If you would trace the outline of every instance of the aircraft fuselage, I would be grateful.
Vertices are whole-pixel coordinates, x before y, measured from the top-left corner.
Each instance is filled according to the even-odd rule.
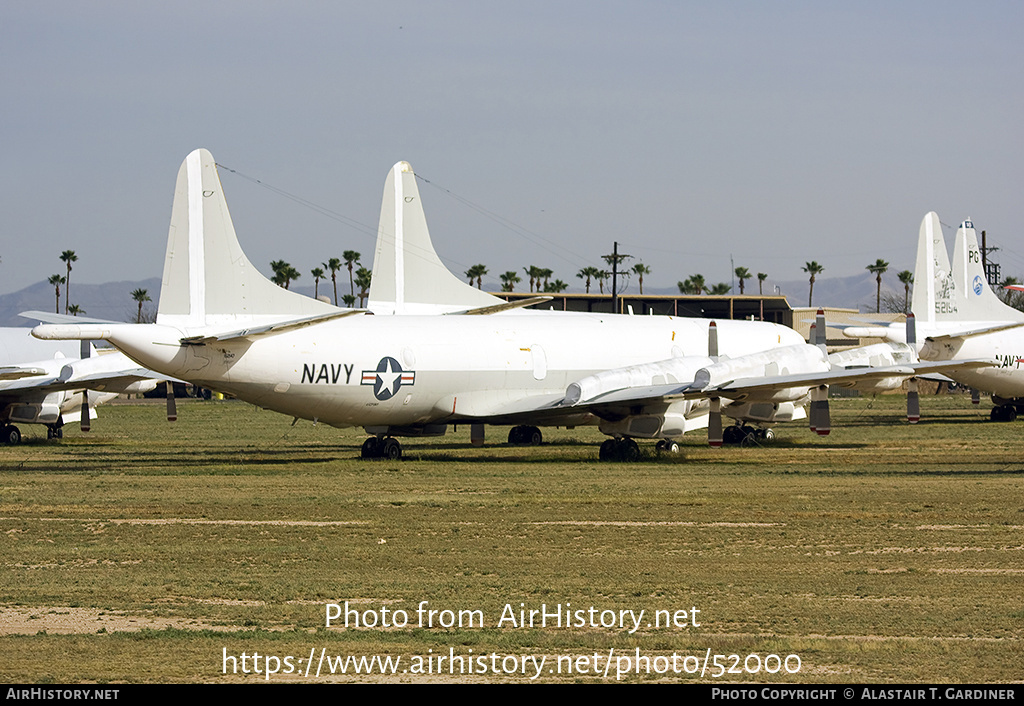
[[[674,317],[523,314],[490,316],[355,316],[277,335],[199,345],[175,345],[174,330],[164,326],[133,326],[111,337],[112,342],[141,364],[166,374],[188,380],[281,413],[338,426],[417,425],[437,422],[502,417],[519,399],[563,393],[570,383],[595,372],[681,356],[707,355],[707,321]],[[724,321],[718,323],[719,345],[734,357],[803,341],[794,330],[772,323]]]

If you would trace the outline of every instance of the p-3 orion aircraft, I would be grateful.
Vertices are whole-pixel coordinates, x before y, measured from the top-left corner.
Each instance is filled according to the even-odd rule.
[[[630,460],[640,455],[636,439],[654,439],[671,451],[685,431],[706,427],[711,445],[723,442],[722,413],[738,421],[730,434],[768,433],[767,424],[804,417],[803,404],[810,398],[812,430],[829,433],[827,385],[855,386],[866,390],[891,389],[922,370],[946,370],[950,364],[921,364],[906,343],[886,343],[827,356],[823,345],[806,344],[793,329],[767,322],[532,311],[476,290],[470,295],[438,259],[429,238],[415,175],[408,163],[400,162],[389,171],[385,184],[369,310],[343,309],[278,287],[258,272],[242,252],[231,220],[213,156],[204,149],[190,153],[178,172],[156,324],[40,324],[33,333],[43,339],[105,339],[148,369],[232,395],[270,410],[339,427],[363,426],[370,435],[362,447],[362,457],[401,457],[399,436],[443,434],[449,424],[515,424],[528,435],[542,425],[571,425],[585,415],[595,415],[608,438],[600,448],[601,460]]]
[[[911,311],[915,314],[919,356],[922,360],[951,362],[981,358],[993,359],[993,366],[952,368],[944,374],[959,383],[990,394],[994,405],[991,414],[992,421],[1013,421],[1019,412],[1024,413],[1024,313],[1003,303],[989,287],[985,274],[975,228],[970,218],[961,223],[956,233],[952,268],[949,260],[938,215],[930,211],[920,225]],[[892,341],[907,341],[901,326],[883,327],[852,327],[844,330],[845,335],[882,337]]]

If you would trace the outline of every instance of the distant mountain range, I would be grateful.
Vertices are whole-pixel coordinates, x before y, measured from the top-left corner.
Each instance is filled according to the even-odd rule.
[[[153,301],[144,304],[144,311],[152,316],[155,311],[161,284],[160,278],[156,277],[139,281],[121,281],[102,284],[80,284],[72,281],[72,303],[79,305],[89,317],[118,321],[135,321],[138,306],[130,294],[137,289],[146,289]],[[814,304],[835,307],[867,310],[874,310],[876,283],[873,275],[866,273],[842,278],[818,278],[815,283]],[[55,309],[54,289],[45,280],[16,292],[0,295],[0,326],[31,326],[37,323],[18,316],[21,311],[36,310],[51,312]],[[794,307],[806,306],[809,281],[798,281],[766,282],[766,294],[774,294],[776,285]],[[901,301],[905,290],[891,270],[883,276],[883,295],[888,290]],[[652,294],[673,295],[679,292],[674,288],[648,288],[645,293]],[[313,286],[295,286],[292,290],[312,297]],[[746,284],[747,293],[757,293],[757,280]],[[330,279],[320,286],[321,293],[330,295]],[[60,312],[64,312],[64,294],[62,286]],[[573,287],[570,291],[582,291],[582,287]]]

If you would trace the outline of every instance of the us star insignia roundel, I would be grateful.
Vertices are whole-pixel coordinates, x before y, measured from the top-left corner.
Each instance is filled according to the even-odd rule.
[[[375,370],[362,371],[361,385],[373,385],[373,395],[379,400],[384,401],[394,396],[403,385],[413,385],[415,381],[415,371],[404,371],[398,361],[394,357],[386,356],[381,359]]]

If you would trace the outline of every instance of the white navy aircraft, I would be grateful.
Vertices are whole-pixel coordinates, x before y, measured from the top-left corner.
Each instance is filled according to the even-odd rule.
[[[673,449],[684,432],[706,427],[712,445],[723,443],[722,413],[738,421],[731,436],[768,432],[771,423],[804,417],[803,404],[811,399],[810,427],[822,435],[829,431],[827,385],[836,384],[873,390],[894,388],[921,370],[946,370],[950,364],[921,364],[906,343],[886,343],[827,356],[823,345],[806,344],[794,330],[774,323],[668,317],[525,311],[464,284],[445,269],[431,246],[414,173],[406,162],[395,164],[386,178],[369,310],[344,309],[280,288],[261,275],[242,252],[232,224],[213,156],[203,149],[187,156],[178,173],[156,324],[43,324],[33,333],[44,339],[106,339],[144,367],[286,414],[339,427],[363,426],[370,436],[363,445],[362,456],[398,458],[402,450],[396,436],[443,434],[448,424],[513,424],[528,437],[542,425],[574,424],[585,415],[594,415],[609,438],[600,448],[604,460],[633,459],[640,453],[635,438],[658,439],[661,448]]]
[[[80,421],[84,430],[89,430],[91,419],[96,417],[95,406],[126,392],[147,392],[156,386],[157,380],[149,371],[143,370],[122,353],[114,351],[99,356],[88,340],[78,344],[36,340],[29,328],[0,327],[0,443],[11,445],[20,443],[22,435],[16,424],[41,424],[47,427],[48,438],[61,437],[66,422]]]
[[[937,213],[929,212],[920,226],[912,307],[916,322],[919,356],[924,361],[954,361],[981,358],[995,359],[996,365],[979,368],[953,368],[944,374],[959,383],[990,394],[995,405],[991,413],[992,421],[1013,421],[1018,412],[1024,412],[1024,313],[1003,303],[988,285],[983,266],[976,231],[971,220],[962,221],[957,231],[951,268]],[[876,330],[871,327],[849,327],[843,332],[852,336],[880,336],[895,341],[906,341],[902,327],[893,326]]]

